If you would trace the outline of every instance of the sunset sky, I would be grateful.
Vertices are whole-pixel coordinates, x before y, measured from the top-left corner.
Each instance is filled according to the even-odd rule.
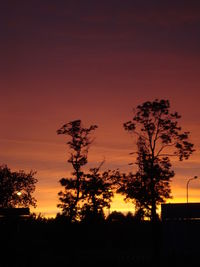
[[[89,167],[95,166],[105,158],[104,170],[118,168],[123,171],[131,171],[134,167],[127,165],[132,159],[129,153],[134,150],[134,140],[123,129],[122,124],[132,118],[132,109],[145,101],[164,98],[170,100],[172,111],[177,111],[182,115],[181,124],[184,130],[191,132],[191,140],[195,145],[196,151],[189,160],[180,163],[176,161],[173,164],[176,175],[172,183],[173,202],[186,201],[186,181],[195,175],[200,175],[200,2],[195,0],[161,0],[94,0],[62,0],[55,1],[47,0],[11,1],[7,0],[0,4],[0,57],[1,63],[0,70],[0,164],[6,164],[13,170],[37,170],[38,183],[35,194],[38,201],[36,212],[40,212],[46,216],[54,216],[58,211],[57,207],[58,201],[57,193],[61,190],[58,179],[69,176],[71,169],[67,162],[68,152],[65,137],[56,135],[56,130],[69,121],[80,118],[86,126],[96,123],[99,127],[95,132],[95,140],[89,154]],[[190,183],[189,201],[200,201],[200,178]],[[127,211],[133,205],[125,205],[122,198],[116,197],[111,210]]]

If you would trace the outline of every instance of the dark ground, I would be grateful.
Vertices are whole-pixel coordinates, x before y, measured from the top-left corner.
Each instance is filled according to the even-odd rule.
[[[0,222],[1,248],[0,267],[6,267],[59,266],[124,266],[122,267],[135,266],[166,266],[174,265],[181,266],[200,266],[200,255],[199,251],[200,247],[200,222],[195,221],[191,222],[160,222],[153,224],[149,222],[112,222],[68,224],[62,221],[26,221],[10,220]]]

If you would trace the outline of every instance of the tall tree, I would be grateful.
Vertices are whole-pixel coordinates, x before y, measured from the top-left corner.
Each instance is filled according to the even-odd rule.
[[[61,185],[64,187],[64,191],[61,191],[58,193],[59,195],[60,204],[57,206],[62,209],[62,213],[69,218],[70,221],[73,221],[77,219],[79,208],[79,204],[83,197],[83,193],[82,189],[84,177],[84,173],[83,172],[82,167],[86,165],[88,161],[88,153],[90,145],[93,141],[90,136],[92,131],[94,131],[97,127],[96,125],[92,125],[88,128],[83,127],[81,120],[75,120],[63,125],[57,132],[57,134],[63,134],[68,136],[70,140],[66,143],[69,146],[70,154],[68,161],[72,166],[74,171],[72,173],[72,177],[64,178],[60,180]]]
[[[159,100],[157,99],[152,102],[148,101],[137,107],[134,116],[132,120],[124,123],[125,130],[135,135],[137,139],[137,159],[136,163],[138,167],[138,170],[136,174],[130,174],[127,179],[124,179],[124,184],[121,189],[121,193],[125,193],[126,197],[135,199],[138,206],[143,207],[150,211],[151,220],[156,220],[157,216],[156,212],[156,208],[158,204],[163,202],[170,197],[170,179],[174,176],[174,172],[171,169],[170,157],[178,157],[181,162],[184,159],[188,159],[193,152],[193,144],[188,141],[189,136],[189,132],[182,132],[182,128],[178,125],[178,121],[181,117],[177,112],[171,113],[170,110],[170,104],[168,100]]]
[[[37,183],[37,179],[33,176],[37,173],[32,171],[28,173],[26,173],[22,170],[21,170],[17,172],[13,172],[6,166],[8,165],[4,165],[0,166],[0,207],[4,208],[25,207],[33,206],[36,207],[36,200],[32,195],[35,190],[35,184]]]

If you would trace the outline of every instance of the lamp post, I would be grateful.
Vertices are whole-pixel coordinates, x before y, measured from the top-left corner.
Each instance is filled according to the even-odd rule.
[[[194,177],[189,179],[187,182],[186,191],[187,189],[187,204],[188,202],[188,189],[189,183],[190,181],[198,178],[199,177],[195,176]]]
[[[21,191],[19,191],[15,194],[17,194],[18,200],[18,205],[17,203],[19,209],[20,206],[19,201],[22,194]]]
[[[20,197],[22,193],[20,191],[16,193],[18,194],[17,195]]]

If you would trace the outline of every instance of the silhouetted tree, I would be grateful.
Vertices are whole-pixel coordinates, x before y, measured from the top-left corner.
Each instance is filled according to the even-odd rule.
[[[103,208],[110,208],[111,198],[113,197],[113,193],[111,189],[112,184],[110,178],[110,171],[106,171],[102,173],[100,173],[100,169],[104,162],[102,162],[99,167],[95,168],[91,168],[89,174],[85,174],[85,178],[83,182],[83,192],[85,200],[85,203],[82,209],[82,216],[83,218],[88,216],[91,218],[98,218],[104,216]]]
[[[84,174],[81,168],[87,164],[88,152],[92,140],[90,136],[92,131],[94,131],[97,127],[96,125],[92,125],[88,128],[83,128],[81,120],[76,120],[68,123],[62,126],[57,132],[57,134],[62,134],[66,135],[71,139],[66,143],[69,147],[70,151],[70,156],[68,161],[72,166],[74,170],[72,173],[72,178],[63,178],[59,181],[64,188],[64,191],[59,192],[59,199],[61,203],[57,206],[62,209],[62,213],[69,218],[70,222],[76,220],[78,214],[79,208],[78,206],[81,199],[83,199],[83,193],[82,188],[83,186]]]
[[[151,161],[147,150],[145,146],[145,142],[142,141],[141,137],[139,137],[137,142],[138,154],[136,162],[138,169],[136,173],[123,174],[122,177],[121,186],[118,190],[118,193],[122,193],[126,195],[125,199],[128,200],[132,199],[135,203],[135,216],[141,220],[145,217],[151,217],[151,209],[152,205],[151,192],[151,174],[153,173],[156,182],[155,187],[154,197],[157,204],[162,203],[167,199],[171,197],[170,195],[171,191],[169,181],[174,176],[174,172],[175,171],[171,170],[171,165],[168,157],[159,158],[155,159],[153,169],[151,165]]]
[[[170,157],[174,156],[179,158],[179,160],[188,159],[193,152],[194,151],[192,143],[188,142],[189,132],[182,132],[178,122],[181,117],[177,112],[171,113],[170,110],[170,104],[168,100],[157,100],[150,102],[148,101],[137,107],[135,114],[132,120],[124,123],[125,130],[134,134],[137,138],[137,159],[136,163],[138,167],[136,174],[131,173],[127,176],[123,175],[122,179],[123,183],[119,191],[124,194],[127,198],[135,200],[138,211],[145,210],[150,214],[151,220],[157,220],[156,208],[157,204],[164,202],[168,198],[170,197],[170,179],[174,176],[174,172],[171,169]]]
[[[4,208],[25,207],[32,206],[36,207],[36,200],[32,195],[32,194],[35,190],[35,184],[37,183],[37,179],[33,176],[37,173],[32,171],[28,173],[26,173],[22,170],[21,170],[17,172],[13,172],[6,166],[8,165],[3,165],[1,166],[0,167],[0,207]]]

